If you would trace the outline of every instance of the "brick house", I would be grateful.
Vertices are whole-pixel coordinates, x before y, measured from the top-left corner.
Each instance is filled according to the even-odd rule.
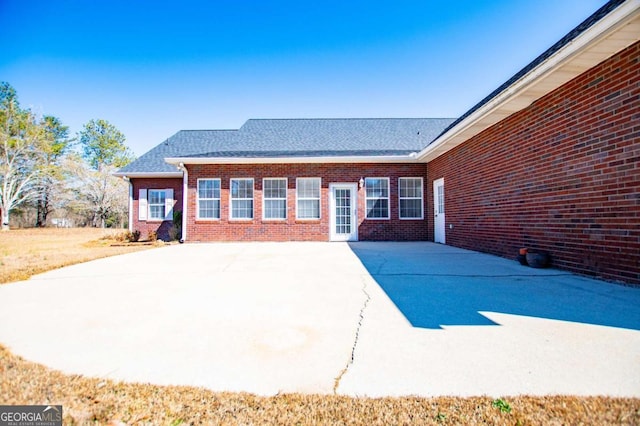
[[[520,246],[550,251],[555,267],[640,285],[640,2],[615,0],[608,3],[458,119],[249,120],[239,130],[215,131],[180,131],[117,173],[130,181],[130,227],[144,233],[153,230],[164,236],[171,224],[171,210],[183,211],[183,238],[188,241],[267,240],[429,240],[513,258]]]

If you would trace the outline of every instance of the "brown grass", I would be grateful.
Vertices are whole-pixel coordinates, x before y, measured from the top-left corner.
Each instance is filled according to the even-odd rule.
[[[12,405],[25,404],[62,404],[65,424],[134,424],[138,425],[221,424],[242,425],[259,424],[314,425],[336,424],[345,425],[357,424],[378,425],[405,424],[440,425],[477,424],[510,425],[559,425],[563,424],[614,425],[640,425],[640,400],[625,398],[555,396],[551,397],[506,397],[502,399],[511,407],[511,412],[501,412],[489,397],[460,398],[448,397],[426,398],[354,398],[339,396],[288,394],[266,397],[240,393],[217,393],[200,388],[176,386],[160,386],[145,384],[131,384],[64,374],[24,360],[0,346],[0,403]]]
[[[471,424],[516,425],[607,424],[640,425],[640,399],[622,398],[557,396],[545,397],[531,397],[523,396],[502,398],[510,408],[510,412],[502,412],[489,397],[461,398],[449,397],[427,398],[355,398],[335,396],[292,394],[264,397],[241,393],[216,393],[202,388],[123,383],[65,374],[22,359],[0,345],[0,404],[63,404],[64,424],[160,424],[169,425],[192,424],[282,424],[293,425],[338,424],[342,425],[361,424],[375,425],[404,424],[444,425]],[[33,274],[88,260],[145,249],[153,246],[121,244],[117,247],[112,246],[114,232],[97,229],[38,229],[34,230],[14,230],[0,234],[0,283],[29,278]]]
[[[4,232],[0,232],[0,284],[27,279],[33,275],[73,264],[80,263],[95,259],[147,249],[154,246],[139,244],[120,244],[116,247],[111,245],[117,243],[112,237],[124,231],[92,228],[45,228],[43,229],[17,229]]]

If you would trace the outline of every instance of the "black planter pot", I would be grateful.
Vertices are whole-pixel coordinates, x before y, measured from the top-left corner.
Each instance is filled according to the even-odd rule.
[[[526,266],[528,265],[526,257],[527,256],[523,254],[519,254],[516,259],[521,265]]]
[[[550,260],[550,256],[548,252],[542,251],[529,251],[526,255],[526,261],[528,265],[534,268],[544,268],[549,266]]]

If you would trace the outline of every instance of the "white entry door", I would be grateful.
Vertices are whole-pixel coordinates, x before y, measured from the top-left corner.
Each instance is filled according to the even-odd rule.
[[[445,211],[444,178],[440,178],[433,182],[434,208],[434,242],[445,244]]]
[[[330,184],[330,241],[357,241],[357,185],[348,183],[346,184]]]

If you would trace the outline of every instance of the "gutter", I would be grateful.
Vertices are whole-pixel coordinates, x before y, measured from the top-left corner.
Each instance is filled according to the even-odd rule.
[[[169,157],[165,158],[165,162],[178,166],[186,164],[286,164],[293,163],[297,164],[302,163],[398,163],[413,163],[418,162],[417,157],[418,153],[414,152],[408,155],[374,156],[336,156],[306,157],[302,156],[290,157]]]
[[[182,177],[182,172],[177,171],[175,172],[128,172],[130,173],[124,172],[119,172],[113,173],[113,176],[125,178],[177,178]]]
[[[188,171],[184,164],[179,162],[178,167],[182,171],[183,179],[183,194],[182,207],[183,207],[182,214],[182,233],[180,243],[182,243],[187,240],[187,216],[188,194]]]
[[[129,192],[128,213],[128,230],[133,233],[133,184],[128,176],[122,176],[123,180],[127,181],[129,186]]]

